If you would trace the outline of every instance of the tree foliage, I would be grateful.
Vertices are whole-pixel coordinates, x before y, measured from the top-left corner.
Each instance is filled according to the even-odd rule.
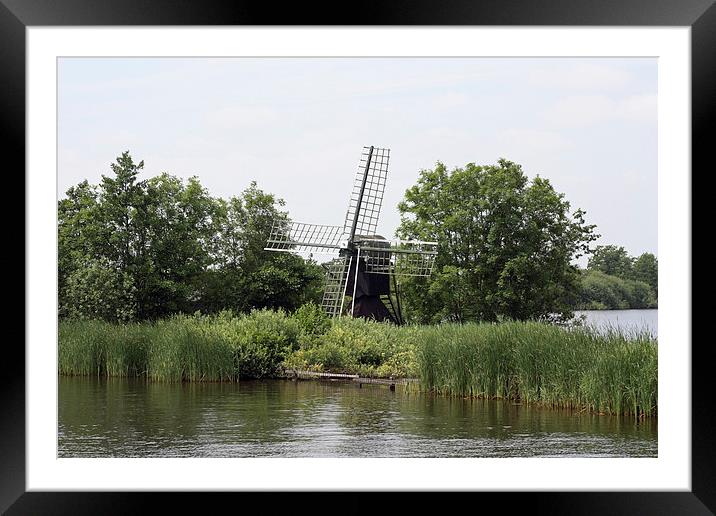
[[[404,281],[402,285],[406,300],[405,312],[408,318],[422,322],[483,320],[495,321],[502,317],[519,320],[548,317],[570,317],[573,298],[578,294],[579,272],[570,262],[589,251],[589,244],[599,236],[594,233],[595,226],[586,224],[581,209],[570,213],[570,205],[561,194],[555,191],[549,181],[538,176],[530,182],[519,164],[500,159],[496,165],[479,166],[472,163],[449,172],[441,162],[432,170],[421,171],[417,184],[407,190],[400,205],[401,223],[398,233],[401,237],[437,241],[439,245],[433,278]]]
[[[625,279],[603,273],[597,270],[586,270],[583,274],[580,294],[577,303],[577,309],[635,309],[656,308],[657,302],[654,291],[648,283],[642,281]]]
[[[632,275],[633,279],[644,282],[650,285],[654,292],[654,294],[658,294],[658,260],[652,253],[644,253],[634,260],[632,268]]]
[[[596,270],[608,275],[624,278],[629,278],[632,274],[633,260],[628,254],[624,247],[612,245],[597,246],[589,259],[587,268],[591,270]]]
[[[203,277],[201,300],[201,309],[208,312],[229,308],[237,312],[246,312],[256,308],[281,308],[292,310],[309,301],[318,301],[322,288],[324,272],[320,265],[291,254],[277,253],[264,250],[274,220],[288,219],[288,214],[279,209],[284,206],[284,201],[262,191],[253,181],[238,197],[233,197],[227,201],[220,201],[221,211],[215,248],[215,267],[207,270]]]
[[[227,200],[212,197],[195,176],[185,181],[166,173],[144,180],[138,179],[145,163],[136,163],[128,152],[123,152],[111,166],[111,174],[103,175],[99,186],[84,181],[68,190],[65,197],[58,202],[59,271],[59,304],[61,317],[92,317],[110,320],[153,319],[175,313],[216,312],[228,308],[241,313],[262,307],[293,309],[317,297],[323,275],[322,267],[296,256],[267,252],[263,249],[274,219],[288,216],[280,209],[284,202],[260,190],[254,182],[238,196]]]
[[[577,306],[583,308],[627,309],[632,308],[653,308],[657,307],[658,291],[658,260],[652,253],[643,253],[637,258],[630,256],[622,246],[607,245],[596,247],[594,253],[590,258],[587,269],[583,277],[583,283]]]
[[[81,319],[100,319],[112,322],[127,322],[133,320],[136,316],[135,288],[133,279],[130,275],[119,270],[105,258],[96,259],[88,258],[67,277],[64,290],[63,303],[60,307],[60,314],[70,318]]]

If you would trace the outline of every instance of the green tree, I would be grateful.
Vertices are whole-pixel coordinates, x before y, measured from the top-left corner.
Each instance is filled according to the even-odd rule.
[[[445,265],[436,276],[434,281],[429,284],[428,289],[430,296],[437,301],[437,306],[440,307],[440,317],[454,322],[462,322],[475,316],[471,306],[472,304],[469,276],[470,276],[470,271],[451,265]]]
[[[136,316],[135,290],[132,277],[128,274],[120,271],[115,265],[105,258],[84,260],[81,267],[76,268],[66,279],[63,310],[66,317],[82,319],[101,319],[113,322],[127,322],[133,320]]]
[[[658,278],[658,261],[652,253],[644,253],[637,258],[631,257],[623,247],[613,245],[597,246],[588,263],[588,274],[584,275],[584,280],[580,297],[579,306],[584,307],[617,309],[638,308],[653,308],[657,306]]]
[[[318,301],[324,275],[323,269],[317,264],[294,255],[264,251],[274,221],[288,221],[288,214],[280,209],[285,205],[284,201],[260,189],[253,181],[239,196],[221,202],[219,211],[221,217],[218,227],[218,237],[216,247],[216,267],[207,271],[203,278],[202,309],[209,312],[229,308],[238,312],[246,312],[256,308],[282,308],[292,311],[307,301]]]
[[[656,295],[658,292],[658,260],[652,253],[644,253],[634,260],[632,270],[633,278],[639,281],[642,281],[650,285]]]
[[[102,255],[99,248],[101,225],[98,224],[99,212],[97,200],[98,196],[97,187],[90,185],[86,180],[66,191],[66,197],[58,202],[58,276],[59,316],[66,316],[67,301],[66,297],[67,289],[67,280],[82,264],[87,257]]]
[[[101,184],[94,186],[85,181],[68,190],[65,198],[58,201],[59,275],[59,304],[61,317],[97,317],[109,320],[155,319],[179,312],[191,313],[197,310],[215,312],[228,308],[242,312],[264,307],[294,309],[305,302],[319,300],[324,270],[316,263],[296,256],[263,251],[274,220],[287,220],[288,214],[282,210],[283,201],[259,189],[254,181],[240,196],[225,201],[212,197],[195,176],[185,181],[166,173],[144,180],[138,179],[145,163],[136,163],[128,152],[123,152],[111,166],[112,174],[102,176]],[[107,289],[107,308],[100,303],[102,289]],[[127,290],[121,296],[118,290],[124,285]]]
[[[654,292],[648,284],[637,280],[620,278],[616,276],[606,274],[597,270],[585,270],[583,274],[579,296],[576,305],[579,309],[622,309],[655,308],[657,304]]]
[[[597,246],[589,260],[587,268],[591,270],[599,271],[606,274],[622,278],[628,278],[632,276],[633,259],[628,254],[624,247],[612,245]]]
[[[100,185],[100,210],[101,224],[99,228],[103,246],[99,250],[101,254],[115,263],[123,272],[131,274],[142,256],[145,248],[142,244],[145,237],[145,227],[141,224],[142,212],[147,207],[146,182],[137,180],[139,172],[144,168],[144,162],[134,163],[129,151],[125,151],[110,166],[114,175],[107,176],[103,175]]]
[[[429,280],[403,281],[407,317],[424,322],[448,319],[497,321],[501,316],[520,320],[552,316],[566,318],[571,316],[570,299],[578,294],[579,272],[571,262],[589,251],[589,244],[595,239],[594,226],[585,224],[583,211],[577,210],[570,214],[570,204],[543,178],[528,179],[518,164],[502,159],[496,165],[478,166],[472,163],[449,172],[441,162],[434,169],[421,171],[417,184],[406,191],[404,200],[399,204],[401,223],[398,233],[400,237],[439,241],[434,277]]]
[[[282,211],[285,201],[261,190],[254,180],[239,196],[230,198],[228,202],[222,202],[222,218],[219,229],[219,239],[217,260],[220,266],[226,268],[241,268],[247,272],[254,271],[276,254],[264,250],[274,221],[288,221],[288,212]]]
[[[143,227],[141,246],[144,250],[143,257],[134,274],[140,287],[139,302],[144,317],[158,317],[177,312],[194,312],[199,295],[196,285],[203,273],[213,262],[212,251],[216,246],[216,232],[222,216],[222,209],[218,201],[210,196],[194,176],[185,183],[180,179],[165,173],[150,179],[146,183],[146,196],[141,223]]]

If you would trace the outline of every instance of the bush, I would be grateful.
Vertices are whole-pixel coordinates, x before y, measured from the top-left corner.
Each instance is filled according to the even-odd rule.
[[[276,311],[263,309],[253,311],[248,315],[238,319],[236,329],[236,351],[238,367],[240,377],[260,378],[274,375],[278,373],[282,362],[291,352],[298,349],[298,339],[300,328],[297,321],[287,316],[282,310]]]
[[[302,335],[313,336],[324,334],[331,326],[331,319],[321,307],[312,302],[303,305],[295,311],[292,317],[297,322]]]
[[[361,319],[342,318],[334,321],[325,333],[316,335],[311,339],[302,340],[300,350],[292,354],[286,361],[286,367],[356,374],[373,377],[402,376],[413,376],[416,372],[413,338],[413,331],[407,327],[398,327],[394,325]]]

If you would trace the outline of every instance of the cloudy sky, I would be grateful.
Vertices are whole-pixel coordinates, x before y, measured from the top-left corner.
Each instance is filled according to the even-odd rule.
[[[391,238],[400,221],[396,206],[421,169],[432,168],[439,160],[451,168],[471,163],[492,164],[502,157],[521,164],[528,177],[545,176],[573,205],[587,211],[586,221],[597,225],[602,238],[596,243],[623,245],[632,255],[657,251],[657,61],[652,58],[206,58],[62,58],[58,67],[58,191],[61,196],[71,186],[87,178],[93,184],[110,171],[109,164],[126,149],[145,164],[145,178],[165,171],[180,177],[197,176],[212,195],[226,198],[239,194],[254,179],[262,189],[285,199],[290,215],[296,221],[342,225],[362,146],[390,147],[391,163],[378,232]]]

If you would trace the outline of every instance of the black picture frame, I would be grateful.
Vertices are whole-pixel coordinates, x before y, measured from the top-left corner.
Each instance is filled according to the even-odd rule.
[[[279,7],[269,3],[249,2],[106,0],[0,0],[0,117],[6,162],[9,157],[14,166],[6,165],[24,193],[24,182],[16,171],[25,170],[25,29],[29,26],[194,25],[390,25],[681,26],[691,27],[692,85],[692,193],[699,192],[693,186],[693,179],[706,174],[712,141],[708,130],[713,128],[716,99],[716,7],[713,0],[555,0],[536,2],[525,0],[455,0],[448,2],[397,0],[382,2],[352,2],[348,9],[338,10],[337,4],[295,3]],[[263,493],[224,493],[205,501],[206,494],[190,497],[185,493],[137,493],[25,492],[25,351],[11,338],[5,343],[6,368],[2,388],[2,437],[0,441],[0,509],[9,514],[96,514],[141,512],[157,501],[164,510],[210,510],[218,503],[231,502],[240,496],[240,507],[261,506],[269,496],[275,509],[282,500],[291,510],[320,509],[304,501],[309,493],[294,493],[284,497]],[[711,514],[716,512],[716,446],[711,435],[712,413],[709,402],[714,389],[709,381],[709,340],[691,343],[692,369],[692,490],[688,492],[590,492],[470,493],[468,504],[494,502],[504,506],[507,499],[511,510],[524,503],[533,511],[555,514]],[[357,508],[378,509],[363,501],[367,493],[352,493],[324,498],[321,504],[339,505],[342,511],[354,512]],[[407,509],[406,501],[382,502],[380,512]],[[425,504],[425,492],[410,495],[412,504]],[[7,229],[19,232],[17,222]]]

